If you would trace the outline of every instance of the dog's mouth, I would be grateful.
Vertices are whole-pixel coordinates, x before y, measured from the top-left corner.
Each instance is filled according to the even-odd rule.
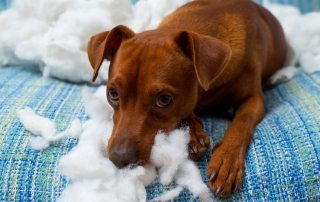
[[[183,120],[179,123],[178,124],[176,128],[178,129],[185,128],[189,126],[187,121],[185,120]]]
[[[127,168],[131,169],[135,168],[139,166],[143,166],[151,162],[152,149],[154,145],[157,134],[162,133],[168,134],[176,129],[180,129],[188,127],[189,123],[185,120],[182,120],[167,130],[163,129],[156,130],[155,132],[149,132],[147,137],[136,136],[136,138],[124,138],[122,137],[116,140],[111,138],[109,141],[107,148],[108,158],[113,162],[115,166],[121,169],[123,168]]]
[[[132,169],[139,166],[142,166],[148,163],[150,160],[152,149],[153,144],[151,145],[144,144],[144,146],[143,147],[139,146],[133,142],[126,141],[128,142],[118,142],[114,143],[114,145],[108,145],[108,147],[111,146],[112,149],[107,148],[107,152],[106,153],[110,161],[112,161],[115,166],[121,169],[123,168],[127,168]]]

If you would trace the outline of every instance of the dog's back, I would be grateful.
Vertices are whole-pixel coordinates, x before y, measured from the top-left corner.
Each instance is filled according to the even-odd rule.
[[[267,10],[260,6],[249,0],[198,0],[187,4],[165,18],[159,27],[161,29],[183,29],[195,32],[201,34],[209,35],[221,40],[228,44],[232,50],[232,58],[220,82],[224,83],[237,78],[250,63],[254,56],[258,57],[264,70],[260,72],[262,82],[266,81],[273,73],[283,65],[286,55],[286,43],[282,29],[278,21]],[[277,33],[279,34],[272,34],[272,32]]]

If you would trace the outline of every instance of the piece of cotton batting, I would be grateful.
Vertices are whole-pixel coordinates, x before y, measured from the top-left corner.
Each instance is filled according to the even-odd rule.
[[[315,72],[320,71],[320,49],[318,46],[318,48],[308,52],[302,53],[300,57],[300,63],[303,70],[307,73],[311,74]]]
[[[279,70],[273,74],[269,80],[271,84],[277,84],[288,80],[294,77],[299,71],[299,69],[297,67],[293,66],[288,66]]]
[[[90,120],[84,124],[84,128],[83,132],[80,137],[77,146],[72,149],[68,154],[62,157],[59,161],[59,168],[62,173],[72,179],[91,178],[96,178],[113,175],[116,169],[112,162],[108,159],[105,152],[106,148],[107,136],[111,133],[112,129],[110,125],[100,121]]]
[[[45,65],[45,71],[49,75],[60,78],[64,78],[73,81],[90,81],[92,72],[87,56],[86,47],[88,40],[92,35],[102,31],[109,27],[111,28],[113,24],[110,20],[111,17],[105,8],[98,7],[89,1],[90,2],[83,2],[80,7],[72,8],[68,8],[59,18],[55,24],[43,37],[45,40],[45,45],[41,57]],[[98,75],[97,82],[99,83],[106,79],[107,72],[106,71],[105,64],[101,69],[101,74]],[[77,74],[73,74],[76,69]],[[82,14],[86,12],[86,16]]]
[[[186,188],[195,196],[197,197],[197,196],[202,200],[200,201],[209,202],[213,201],[212,197],[213,197],[209,189],[202,179],[201,176],[199,169],[196,167],[195,163],[188,159],[181,164],[177,173],[175,177],[175,180],[177,184]]]
[[[203,201],[212,201],[210,191],[207,186],[202,180],[199,169],[196,166],[188,157],[188,153],[187,146],[190,140],[189,129],[185,128],[186,129],[177,129],[173,131],[169,134],[164,134],[160,132],[156,137],[154,146],[153,146],[151,154],[151,163],[158,168],[158,172],[161,184],[168,185],[174,180],[179,185],[188,189],[195,197],[199,197]],[[175,190],[173,193],[177,193]],[[165,198],[167,196],[162,196]]]
[[[27,107],[17,111],[17,115],[24,126],[27,130],[31,132],[34,136],[29,139],[29,146],[36,150],[41,150],[47,148],[51,142],[55,142],[66,137],[71,136],[75,137],[81,133],[82,127],[79,119],[75,119],[71,124],[68,129],[59,133],[56,132],[56,127],[55,123],[51,120],[47,118],[41,116],[36,114],[31,108]]]
[[[281,24],[284,30],[287,42],[289,43],[290,50],[288,59],[285,65],[291,68],[285,68],[282,70],[278,71],[277,75],[270,79],[272,83],[276,80],[281,80],[280,77],[284,78],[291,79],[295,72],[293,70],[295,69],[289,66],[297,66],[301,67],[300,69],[310,74],[320,70],[320,53],[319,49],[320,43],[320,26],[318,20],[320,17],[320,12],[314,12],[303,14],[295,7],[291,6],[283,6],[269,3],[265,5],[277,18]]]
[[[37,150],[42,150],[48,148],[50,146],[50,142],[42,137],[37,136],[33,136],[31,137],[30,138],[28,144],[32,149]]]
[[[32,133],[32,134],[41,136],[45,138],[49,138],[53,136],[56,133],[55,122],[47,118],[40,116],[34,112],[31,108],[27,107],[25,108],[17,111],[17,114],[20,120],[23,124],[26,129]]]
[[[140,32],[145,30],[154,29],[157,27],[165,16],[172,12],[180,6],[189,2],[191,1],[189,0],[174,0],[176,1],[168,0],[139,0],[133,7],[133,17],[128,23],[133,30],[137,32]]]
[[[120,24],[127,25],[136,31],[143,31],[147,29],[156,28],[164,16],[189,0],[179,0],[175,1],[167,0],[140,0],[136,5],[132,5],[130,0],[97,0],[93,1],[83,0],[48,0],[39,2],[36,0],[15,0],[11,7],[7,10],[0,13],[0,22],[2,29],[0,36],[0,64],[4,65],[11,64],[19,64],[28,62],[39,66],[44,76],[51,76],[75,82],[80,82],[82,81],[91,82],[91,78],[92,70],[88,61],[86,51],[86,47],[90,37],[95,34],[112,28]],[[104,62],[100,69],[100,73],[97,78],[96,83],[101,83],[107,79],[107,69],[110,63]],[[23,32],[18,32],[15,30],[23,30]]]
[[[169,185],[172,181],[174,176],[178,170],[183,161],[185,161],[188,157],[187,145],[190,139],[189,133],[189,129],[177,129],[169,134],[165,134],[160,132],[155,138],[155,142],[152,148],[150,161],[154,165],[159,169],[159,175],[161,184]]]
[[[133,177],[131,175],[125,172],[123,173],[119,172],[114,175],[111,179],[106,178],[94,179],[86,179],[72,182],[62,193],[58,201],[65,202],[77,202],[100,201],[125,202],[142,202],[146,201],[146,192],[144,186],[135,178],[140,174],[136,173]],[[136,172],[135,170],[131,172]]]
[[[132,16],[132,8],[129,0],[112,0],[108,1],[104,0],[89,1],[85,0],[48,0],[39,2],[35,0],[16,0],[8,10],[0,13],[0,22],[2,29],[0,36],[0,65],[16,64],[28,62],[39,65],[45,76],[52,76],[76,82],[83,81],[90,82],[92,71],[87,57],[86,46],[89,39],[92,35],[109,29],[119,24],[125,24]],[[97,83],[107,80],[107,71],[108,63],[104,63],[98,76]],[[17,32],[17,30],[23,30],[23,32]]]
[[[145,187],[148,186],[155,180],[157,176],[157,172],[155,166],[154,166],[150,164],[146,164],[148,165],[144,165],[145,173],[144,175],[140,175],[139,178],[139,179],[143,184]]]
[[[36,3],[27,4],[26,1],[20,0],[14,2],[11,8],[0,13],[0,22],[2,29],[0,33],[0,51],[0,61],[3,65],[12,64],[20,64],[25,61],[14,54],[16,49],[19,45],[19,44],[31,39],[36,36],[44,35],[48,29],[48,24],[43,19],[43,17],[38,17],[32,16],[37,12],[30,12],[31,9],[33,11],[38,10],[38,4]],[[29,49],[28,52],[34,52],[34,49]],[[24,30],[22,32],[16,30]],[[26,53],[26,55],[30,55],[30,53]],[[28,12],[25,10],[29,9]]]
[[[86,88],[85,87],[82,91],[82,97],[85,104],[85,110],[86,112],[92,119],[97,120],[103,120],[109,123],[112,119],[113,110],[106,100],[106,86],[101,86],[96,90],[95,94],[90,93],[88,89]]]

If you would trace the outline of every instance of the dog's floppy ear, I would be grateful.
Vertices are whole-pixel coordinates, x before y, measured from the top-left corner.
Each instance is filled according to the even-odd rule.
[[[103,32],[96,35],[92,36],[89,42],[88,43],[87,49],[89,60],[91,65],[94,70],[92,81],[95,81],[97,77],[100,67],[104,59],[111,60],[116,52],[120,46],[122,41],[126,39],[130,38],[134,36],[134,32],[132,30],[125,26],[121,25],[115,27],[110,31]]]
[[[231,57],[231,50],[229,46],[223,42],[219,40],[209,36],[204,35],[185,31],[181,31],[176,38],[176,42],[177,42],[180,48],[186,56],[192,60],[198,80],[200,85],[205,91],[209,90],[212,83],[216,80],[226,67]]]

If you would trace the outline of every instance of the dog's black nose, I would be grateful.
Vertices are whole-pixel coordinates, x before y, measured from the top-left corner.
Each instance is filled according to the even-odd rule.
[[[138,161],[138,154],[137,150],[132,143],[127,142],[123,142],[113,146],[111,150],[109,155],[109,159],[119,168],[121,168],[125,167],[129,165],[136,164]]]

